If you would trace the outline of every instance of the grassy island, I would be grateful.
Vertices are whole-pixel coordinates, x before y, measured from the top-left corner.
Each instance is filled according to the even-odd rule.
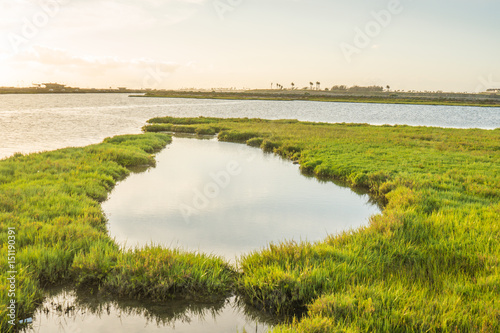
[[[208,99],[239,100],[265,100],[288,101],[310,101],[329,102],[362,103],[399,104],[464,106],[489,107],[500,107],[500,95],[494,94],[442,93],[385,92],[369,92],[359,93],[331,91],[307,90],[259,90],[237,91],[172,91],[160,90],[158,91],[150,91],[142,95],[131,95],[131,97],[152,97],[175,98]]]
[[[302,309],[308,314],[289,325],[275,328],[275,332],[494,332],[500,331],[500,144],[500,130],[458,129],[400,126],[371,126],[364,124],[337,124],[307,123],[290,120],[270,121],[257,119],[167,118],[151,119],[146,131],[170,131],[206,134],[217,133],[220,140],[245,143],[299,162],[303,171],[324,178],[343,180],[352,186],[365,188],[375,197],[385,203],[383,214],[372,217],[369,227],[333,236],[319,243],[287,243],[270,245],[266,250],[251,253],[241,258],[237,289],[247,302],[260,309],[277,313],[295,313]]]
[[[162,301],[181,296],[199,297],[238,294],[250,305],[258,310],[276,314],[301,314],[293,322],[274,328],[274,332],[476,332],[498,332],[500,328],[500,130],[450,129],[424,127],[310,123],[288,120],[193,118],[152,118],[144,129],[146,134],[113,137],[98,145],[25,155],[18,154],[0,162],[0,301],[1,331],[14,331],[9,322],[10,283],[9,236],[15,235],[16,305],[17,320],[31,316],[42,300],[44,288],[53,284],[72,283],[81,288],[93,288],[107,294]],[[171,142],[170,135],[158,132],[176,132],[218,135],[219,140],[247,144],[298,162],[304,172],[326,179],[342,180],[354,188],[364,188],[384,204],[383,214],[372,217],[369,226],[330,237],[319,243],[289,243],[270,244],[267,249],[247,254],[233,267],[218,257],[189,253],[152,246],[129,251],[122,249],[109,237],[100,204],[117,182],[128,175],[128,166],[154,165],[154,152]]]

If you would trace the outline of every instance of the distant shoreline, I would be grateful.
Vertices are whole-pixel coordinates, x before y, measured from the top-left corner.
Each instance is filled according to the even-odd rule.
[[[456,106],[495,107],[500,107],[500,95],[467,94],[447,93],[421,93],[389,92],[358,94],[339,93],[326,91],[282,90],[252,90],[241,92],[210,92],[160,91],[148,92],[143,95],[130,95],[130,97],[161,98],[215,99],[230,100],[262,100],[285,101],[307,101],[330,102],[361,103],[396,104],[429,105]]]
[[[145,91],[137,90],[125,90],[123,91],[107,89],[81,89],[77,90],[57,91],[53,91],[42,89],[38,90],[30,89],[24,89],[19,89],[13,90],[7,89],[9,90],[4,90],[0,89],[0,95],[20,95],[51,94],[122,94],[126,93],[131,94],[136,94],[145,93]]]

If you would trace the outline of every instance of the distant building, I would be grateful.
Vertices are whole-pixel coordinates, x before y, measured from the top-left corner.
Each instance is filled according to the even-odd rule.
[[[487,92],[490,93],[500,93],[500,88],[495,88],[497,89],[487,89]]]
[[[125,87],[118,87],[118,90],[121,91],[127,91],[127,88]]]
[[[41,85],[44,85],[46,89],[48,89],[52,91],[61,91],[65,90],[66,85],[55,83],[44,83]]]

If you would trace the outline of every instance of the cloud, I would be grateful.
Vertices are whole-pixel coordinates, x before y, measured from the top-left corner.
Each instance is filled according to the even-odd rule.
[[[93,67],[104,72],[109,69],[118,68],[128,66],[144,69],[150,66],[159,64],[158,62],[151,59],[144,58],[138,59],[126,60],[115,57],[76,56],[62,49],[57,49],[41,46],[34,46],[29,50],[14,58],[18,62],[35,62],[42,65],[45,65],[61,67],[67,66],[74,67]],[[162,64],[174,70],[179,65],[168,62],[162,62]]]
[[[4,65],[8,65],[17,72],[24,72],[29,71],[34,78],[50,81],[60,81],[66,83],[77,77],[80,82],[94,82],[98,80],[107,84],[120,85],[126,84],[132,87],[141,87],[146,84],[149,86],[154,85],[160,86],[170,75],[183,66],[174,62],[160,61],[148,58],[130,59],[125,59],[114,57],[103,57],[74,55],[64,50],[40,46],[34,46],[29,49],[17,55],[12,56],[4,60]]]
[[[75,0],[10,0],[0,2],[0,33],[17,32],[21,29],[25,21],[33,21],[33,16],[49,14],[50,18],[50,26],[56,29],[79,29],[103,31],[145,29],[156,24],[167,25],[172,25],[189,18],[205,3],[210,0]]]

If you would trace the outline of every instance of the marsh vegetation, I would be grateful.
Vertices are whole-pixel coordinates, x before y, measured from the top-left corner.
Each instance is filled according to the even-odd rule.
[[[107,235],[106,222],[100,205],[114,185],[129,174],[127,167],[139,165],[154,165],[155,161],[152,153],[168,144],[172,138],[163,134],[146,134],[112,137],[101,144],[80,148],[70,148],[37,154],[19,155],[0,161],[0,183],[1,255],[0,260],[2,287],[0,296],[2,306],[0,310],[2,331],[10,331],[17,327],[10,325],[6,307],[11,298],[8,294],[7,277],[9,269],[7,251],[8,228],[16,228],[16,290],[15,294],[17,321],[30,317],[42,300],[44,287],[65,283],[72,283],[83,288],[95,288],[110,294],[140,298],[148,297],[153,300],[167,300],[179,295],[192,295],[199,297],[214,295],[225,295],[231,290],[235,275],[234,269],[220,258],[201,254],[194,254],[151,246],[135,250],[123,250]]]
[[[212,118],[186,119],[161,118],[151,120],[145,131],[169,130],[190,132],[215,131],[220,140],[247,143],[299,162],[303,170],[321,177],[344,180],[352,186],[365,188],[385,203],[384,213],[373,217],[368,227],[334,236],[318,243],[283,243],[243,256],[240,263],[241,274],[237,281],[237,289],[253,306],[276,313],[292,313],[300,309],[307,310],[307,316],[298,319],[290,326],[276,327],[275,332],[390,331],[425,331],[434,332],[475,331],[496,332],[500,321],[499,283],[500,181],[500,130],[452,129],[400,126],[371,126],[363,124],[334,124],[306,123],[290,120],[274,121],[243,119],[216,119]]]
[[[328,179],[342,180],[354,188],[363,188],[385,204],[383,213],[372,218],[368,227],[331,236],[317,243],[285,242],[242,256],[236,268],[217,257],[152,246],[134,250],[123,250],[108,236],[100,204],[117,181],[129,174],[128,166],[154,164],[153,153],[170,142],[170,137],[162,133],[115,137],[105,140],[102,144],[27,155],[18,154],[0,162],[0,198],[2,287],[0,291],[2,331],[11,329],[6,319],[8,297],[6,284],[8,227],[14,227],[17,232],[17,289],[18,320],[30,316],[41,303],[44,287],[64,281],[110,294],[161,301],[179,297],[201,297],[237,294],[255,309],[273,314],[301,314],[291,323],[275,327],[274,332],[391,331],[419,331],[440,332],[473,331],[495,332],[500,330],[499,273],[500,205],[500,130],[457,129],[399,126],[371,126],[363,124],[339,124],[307,123],[290,120],[191,118],[155,118],[143,129],[147,132],[170,131],[218,135],[219,140],[249,144],[298,162],[304,172]]]
[[[143,95],[132,95],[132,97],[155,97],[178,98],[207,99],[246,100],[266,100],[299,101],[338,102],[351,103],[370,103],[393,104],[431,105],[464,106],[493,107],[500,107],[500,95],[496,94],[440,93],[397,92],[370,90],[371,87],[352,87],[349,89],[338,89],[334,86],[331,91],[312,90],[312,85],[310,90],[297,90],[293,89],[289,90],[278,89],[274,90],[253,90],[233,92],[229,91],[168,91],[164,90],[147,92]]]

